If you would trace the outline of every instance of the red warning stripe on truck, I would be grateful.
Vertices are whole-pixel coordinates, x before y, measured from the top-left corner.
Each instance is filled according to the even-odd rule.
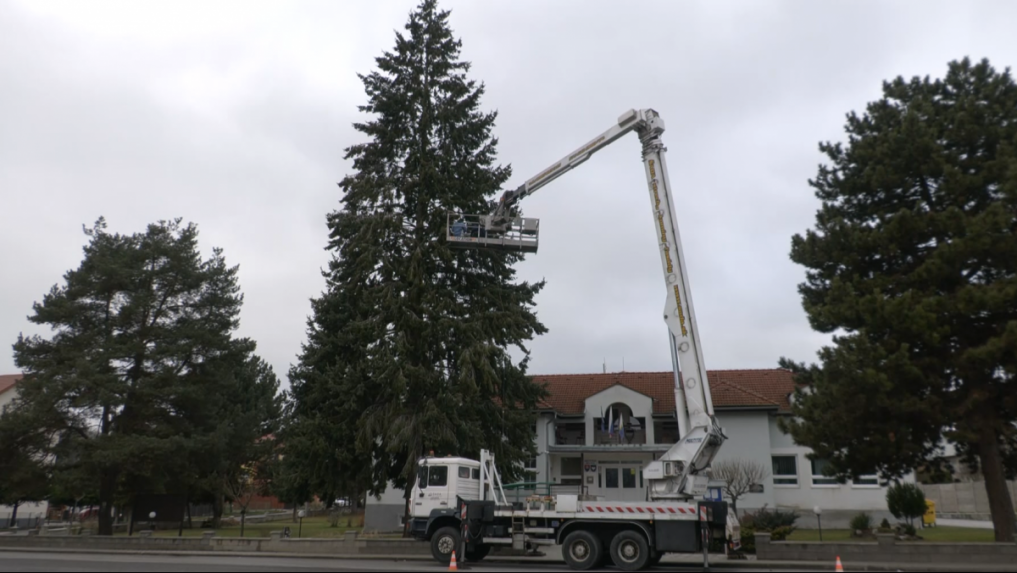
[[[588,504],[583,506],[583,511],[598,513],[618,513],[623,514],[630,513],[688,514],[695,515],[696,511],[694,506],[685,507],[679,506],[652,506],[628,505],[624,506],[618,505],[598,505]]]

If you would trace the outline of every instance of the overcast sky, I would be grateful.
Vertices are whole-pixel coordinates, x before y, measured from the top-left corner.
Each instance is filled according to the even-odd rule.
[[[325,214],[338,206],[338,180],[351,170],[342,149],[363,139],[351,126],[366,98],[356,74],[372,71],[375,57],[390,49],[418,0],[237,2],[0,0],[0,344],[0,373],[16,373],[11,348],[19,333],[46,333],[26,320],[34,303],[82,259],[83,226],[105,215],[112,232],[138,233],[151,221],[180,217],[199,224],[202,248],[222,247],[229,264],[238,264],[245,301],[240,334],[253,337],[282,380],[301,349],[311,299],[325,287],[319,270],[327,264]],[[883,79],[943,74],[950,59],[988,57],[998,69],[1017,63],[1017,1],[850,1],[752,2],[444,0],[473,78],[487,83],[483,109],[499,111],[500,162],[513,166],[511,189],[604,130],[629,108],[654,108],[666,121],[667,158],[706,363],[709,369],[774,368],[780,356],[811,361],[828,337],[811,331],[795,290],[805,273],[788,259],[791,236],[812,226],[818,203],[807,183],[822,160],[817,142],[843,139],[844,115],[879,97]],[[637,137],[631,134],[523,202],[524,215],[541,219],[541,250],[517,267],[522,280],[548,279],[536,311],[550,331],[532,343],[532,374],[576,373],[626,371],[669,370],[670,358],[661,311],[666,297]]]

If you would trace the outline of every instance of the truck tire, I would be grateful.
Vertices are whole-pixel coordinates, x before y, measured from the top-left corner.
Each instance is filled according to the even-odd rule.
[[[643,534],[632,530],[624,530],[615,535],[610,545],[610,555],[615,566],[626,571],[637,571],[647,566],[650,558],[649,544]]]
[[[447,565],[450,563],[452,553],[459,547],[460,539],[460,533],[458,528],[449,526],[441,528],[431,537],[431,550],[433,558],[440,564]]]
[[[491,552],[491,545],[478,545],[472,551],[467,549],[465,554],[466,556],[466,560],[472,562],[478,562],[483,560]]]
[[[569,534],[562,545],[562,554],[569,567],[574,570],[588,570],[599,566],[602,560],[603,549],[600,541],[594,534],[584,530],[578,530]]]

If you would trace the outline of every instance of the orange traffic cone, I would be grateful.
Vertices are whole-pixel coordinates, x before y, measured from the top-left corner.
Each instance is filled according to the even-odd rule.
[[[456,560],[456,558],[455,551],[453,551],[448,571],[458,571]]]
[[[844,570],[840,559],[838,555],[836,558],[836,562],[835,571],[838,572],[843,572]],[[454,557],[453,559],[453,565],[454,563]]]

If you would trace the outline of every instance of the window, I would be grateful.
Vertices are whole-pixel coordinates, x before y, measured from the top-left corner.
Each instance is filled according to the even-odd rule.
[[[523,483],[536,483],[537,479],[536,480],[537,476],[536,472],[531,471],[527,471],[523,473]]]
[[[481,474],[481,473],[480,469],[476,468],[472,470],[472,479],[476,480],[480,480]]]
[[[537,461],[535,457],[533,458],[529,458],[525,463],[525,469],[536,469],[537,467]]]
[[[581,476],[583,472],[581,457],[573,457],[571,458],[563,458],[561,461],[561,476]]]
[[[796,465],[797,456],[792,455],[784,455],[780,456],[772,456],[773,476],[773,483],[776,485],[798,485],[797,463]]]
[[[829,465],[826,460],[818,459],[816,460],[811,460],[812,476],[812,482],[813,486],[820,485],[829,486],[838,484],[836,479],[825,475],[824,471]]]
[[[470,468],[461,466],[458,469],[458,477],[464,479],[470,479]]]
[[[605,485],[606,488],[619,488],[619,468],[605,468],[604,472],[606,484]]]
[[[636,488],[636,474],[637,470],[634,468],[621,468],[622,476],[622,488]]]
[[[448,480],[448,466],[429,466],[428,483],[428,487],[442,487],[447,486]]]
[[[878,476],[874,474],[870,475],[862,475],[857,478],[853,480],[853,486],[878,486]]]

